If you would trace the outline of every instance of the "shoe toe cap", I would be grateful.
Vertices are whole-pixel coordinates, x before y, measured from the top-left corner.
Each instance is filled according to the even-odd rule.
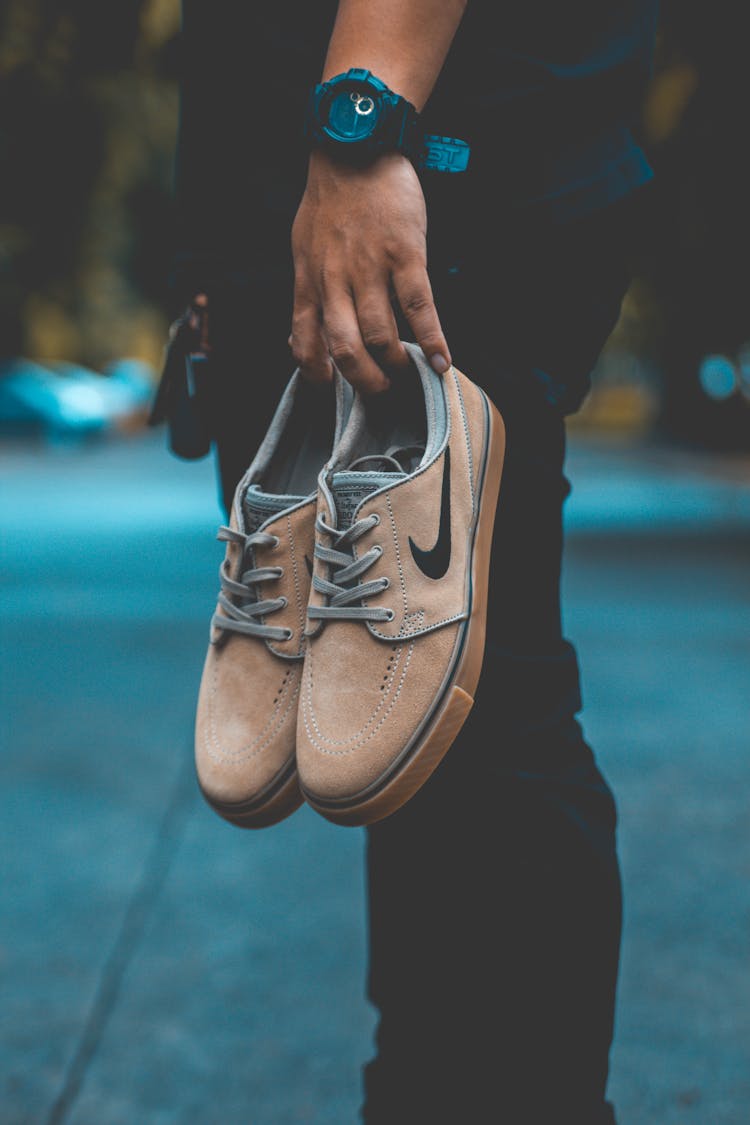
[[[205,664],[198,703],[195,746],[196,768],[201,788],[210,800],[223,804],[251,801],[290,767],[294,755],[300,664],[250,650],[249,659],[239,646],[230,644],[219,648],[212,645]]]
[[[366,637],[362,643],[372,647],[370,660],[358,662],[358,668],[347,666],[342,654],[313,645],[308,653],[301,685],[297,734],[297,759],[301,786],[311,799],[339,801],[358,800],[396,770],[425,727],[439,699],[444,684],[455,637],[455,630],[442,630],[443,635],[429,634],[390,646]]]

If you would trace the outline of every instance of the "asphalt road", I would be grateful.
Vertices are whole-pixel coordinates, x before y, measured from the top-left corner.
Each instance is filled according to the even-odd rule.
[[[274,829],[246,834],[222,823],[200,802],[191,770],[191,723],[220,558],[212,467],[179,463],[166,455],[161,434],[76,448],[0,447],[3,518],[0,843],[3,870],[0,927],[0,1123],[70,1122],[79,1125],[349,1125],[357,1119],[361,1065],[371,1052],[373,1018],[364,998],[364,894],[361,831],[335,828],[305,809]],[[750,471],[747,464],[718,465],[665,450],[610,449],[577,444],[571,458],[570,542],[565,576],[567,634],[578,643],[583,668],[586,730],[618,797],[627,910],[611,1089],[622,1125],[746,1125],[750,1118],[750,830],[747,795],[750,790]]]

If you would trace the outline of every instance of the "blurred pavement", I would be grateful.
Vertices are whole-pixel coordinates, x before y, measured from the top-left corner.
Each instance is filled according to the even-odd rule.
[[[0,1123],[72,1122],[81,1125],[349,1125],[357,1119],[361,1064],[370,1056],[373,1019],[365,1000],[363,832],[332,827],[305,809],[275,828],[250,834],[225,825],[199,800],[192,772],[191,724],[221,551],[213,536],[218,520],[211,463],[185,464],[166,455],[163,433],[82,446],[0,445],[2,504],[2,731],[0,841],[4,868],[0,923]],[[748,689],[750,685],[750,461],[713,459],[659,448],[604,445],[577,437],[571,449],[566,630],[580,648],[588,734],[619,799],[626,910],[622,979],[611,1088],[622,1125],[745,1125],[750,1118],[750,981],[747,969],[750,880]]]

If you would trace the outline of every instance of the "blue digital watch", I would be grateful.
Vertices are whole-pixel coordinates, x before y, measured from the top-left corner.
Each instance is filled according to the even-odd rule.
[[[445,172],[461,172],[467,169],[470,151],[468,144],[458,139],[422,134],[419,128],[419,115],[415,107],[405,98],[396,94],[368,70],[354,68],[315,87],[308,102],[305,124],[305,136],[311,147],[323,149],[348,163],[366,165],[385,152],[398,151],[410,158],[417,168]]]

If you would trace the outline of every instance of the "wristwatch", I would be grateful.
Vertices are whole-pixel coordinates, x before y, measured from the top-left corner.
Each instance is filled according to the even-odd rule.
[[[389,89],[387,85],[368,70],[353,68],[313,88],[308,104],[305,122],[305,135],[310,147],[324,149],[347,163],[365,165],[384,152],[395,151],[403,153],[419,168],[447,172],[461,172],[467,168],[470,151],[468,144],[458,139],[424,134],[420,130],[418,112],[412,103]]]

